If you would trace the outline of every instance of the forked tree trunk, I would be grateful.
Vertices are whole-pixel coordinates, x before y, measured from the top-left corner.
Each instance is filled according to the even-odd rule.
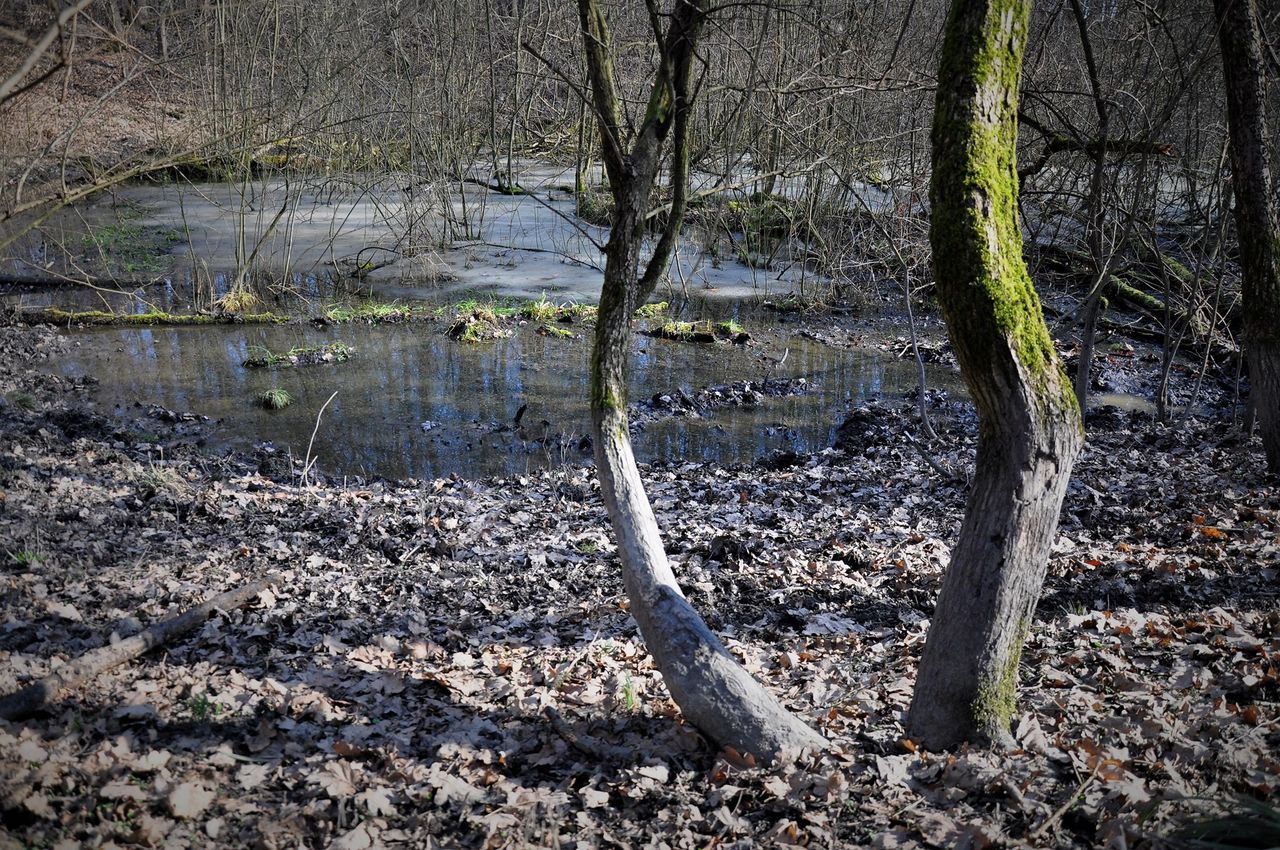
[[[1244,337],[1250,374],[1250,396],[1262,436],[1268,470],[1280,475],[1280,216],[1270,172],[1267,145],[1275,142],[1267,130],[1264,66],[1259,19],[1253,0],[1214,0],[1223,63],[1233,181],[1236,198],[1235,211],[1243,283]]]
[[[632,452],[626,410],[632,316],[667,270],[687,199],[689,79],[696,41],[709,4],[708,0],[676,0],[660,53],[660,64],[644,121],[632,142],[623,137],[604,17],[594,0],[579,0],[584,42],[604,160],[615,204],[592,356],[590,390],[595,454],[603,497],[614,530],[632,613],[672,696],[689,722],[717,743],[771,762],[785,760],[805,748],[823,748],[825,740],[787,710],[737,663],[685,598],[673,574]],[[669,220],[648,262],[640,273],[645,217],[664,141],[674,125],[671,177],[673,197]]]
[[[908,718],[909,735],[929,749],[946,748],[960,743],[1001,744],[1009,739],[1009,724],[1015,705],[1019,654],[1039,596],[1068,478],[1082,441],[1079,407],[1045,326],[1038,299],[1025,267],[1017,214],[1016,109],[1031,0],[954,0],[946,26],[932,136],[931,237],[937,289],[957,358],[980,417],[976,475],[961,530],[927,638]]]

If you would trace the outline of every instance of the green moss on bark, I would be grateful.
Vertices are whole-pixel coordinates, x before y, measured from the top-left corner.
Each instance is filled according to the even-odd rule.
[[[972,715],[976,729],[994,737],[1008,731],[1014,713],[1016,709],[1018,676],[1021,652],[1028,630],[1028,624],[1024,618],[1019,624],[1017,633],[1006,660],[997,675],[983,680],[980,684],[972,705]]]
[[[1056,383],[1063,388],[1062,402],[1070,395],[1023,258],[1023,246],[1017,213],[1016,118],[1019,85],[1030,4],[1024,0],[980,0],[954,4],[939,77],[950,82],[939,90],[933,133],[934,172],[931,187],[932,219],[931,235],[940,297],[963,367],[986,372],[1001,358],[992,346],[1007,344],[1038,391]]]
[[[621,412],[625,413],[627,400],[624,391],[616,391],[607,377],[604,360],[605,347],[597,341],[590,366],[589,383],[591,409],[607,416]],[[597,327],[597,338],[601,332]]]
[[[671,103],[670,93],[666,86],[655,86],[651,92],[650,99],[646,111],[645,122],[661,122],[667,120],[670,111]]]

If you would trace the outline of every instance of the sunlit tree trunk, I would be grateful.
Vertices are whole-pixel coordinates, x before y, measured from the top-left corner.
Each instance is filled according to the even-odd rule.
[[[1031,0],[954,0],[946,26],[932,134],[931,235],[937,290],[960,367],[978,412],[979,432],[976,473],[965,516],[927,638],[908,719],[909,735],[928,748],[945,748],[964,742],[1004,744],[1015,705],[1019,654],[1039,596],[1068,478],[1082,441],[1079,407],[1045,326],[1038,299],[1024,264],[1016,204],[1018,187],[1015,158],[1017,99]]]
[[[1244,334],[1250,376],[1250,396],[1261,433],[1269,471],[1280,474],[1280,217],[1270,172],[1267,145],[1275,140],[1268,133],[1261,28],[1253,0],[1214,0],[1223,64],[1233,181],[1236,198],[1235,213],[1243,282]]]
[[[626,411],[632,315],[667,271],[686,204],[688,169],[689,82],[696,44],[710,0],[675,0],[664,34],[653,17],[660,63],[643,121],[633,139],[624,134],[605,17],[596,0],[578,0],[592,97],[601,139],[602,156],[615,204],[591,363],[591,410],[596,459],[603,497],[614,530],[632,612],[672,696],[690,722],[717,743],[771,761],[785,759],[805,748],[822,747],[824,739],[789,712],[736,662],[684,597],[672,571],[632,453]],[[643,270],[641,251],[651,194],[667,137],[671,136],[672,205],[666,226]]]

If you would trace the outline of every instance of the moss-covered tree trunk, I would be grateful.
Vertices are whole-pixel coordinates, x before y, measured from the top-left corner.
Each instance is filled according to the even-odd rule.
[[[717,743],[774,762],[826,741],[788,711],[738,664],[684,597],[673,574],[632,452],[626,412],[632,317],[668,269],[687,199],[690,75],[697,40],[710,0],[675,0],[666,31],[659,39],[659,66],[644,119],[633,138],[624,135],[605,18],[596,0],[578,0],[593,103],[601,138],[602,156],[615,204],[591,363],[591,407],[595,454],[602,494],[614,530],[631,611],[672,696],[690,722]],[[668,221],[648,261],[641,264],[646,215],[667,136],[671,137],[672,203]]]
[[[1072,388],[1056,355],[1024,263],[1016,203],[1018,192],[1015,156],[1017,97],[1031,0],[954,0],[946,26],[932,136],[931,235],[937,290],[960,366],[980,417],[976,473],[965,516],[927,638],[908,718],[909,735],[928,748],[945,748],[964,741],[999,745],[1009,739],[1009,723],[1014,710],[1019,656],[1039,596],[1068,478],[1082,441],[1080,415]]]
[[[1271,473],[1280,473],[1280,215],[1270,172],[1267,145],[1276,141],[1268,134],[1261,26],[1253,0],[1214,0],[1223,64],[1233,180],[1236,198],[1235,217],[1240,254],[1245,312],[1243,331],[1249,365],[1250,395],[1262,436],[1267,465]]]

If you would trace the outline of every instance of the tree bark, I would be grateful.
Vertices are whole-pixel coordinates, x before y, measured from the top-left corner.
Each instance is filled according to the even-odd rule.
[[[1223,65],[1233,181],[1236,199],[1235,212],[1245,310],[1243,332],[1249,368],[1250,396],[1263,442],[1269,472],[1280,475],[1280,218],[1269,166],[1267,144],[1274,139],[1268,134],[1261,28],[1254,0],[1214,0]]]
[[[603,160],[615,203],[591,362],[591,409],[596,462],[603,497],[614,530],[631,611],[671,695],[689,722],[717,743],[768,761],[787,760],[806,748],[821,748],[826,740],[794,716],[740,666],[684,597],[672,570],[632,452],[626,410],[632,316],[667,270],[686,207],[688,169],[689,80],[697,37],[707,13],[710,0],[676,0],[665,35],[659,37],[659,67],[643,123],[630,143],[624,139],[604,16],[595,0],[579,0],[579,9]],[[674,128],[671,172],[673,199],[668,221],[644,269],[640,272],[645,217],[665,140]]]
[[[908,719],[908,734],[927,748],[947,748],[968,740],[976,744],[1005,744],[1015,704],[1019,655],[1039,596],[1068,478],[1082,441],[1079,407],[1048,333],[1025,263],[1017,214],[1016,109],[1031,0],[954,0],[945,30],[932,136],[931,237],[938,294],[960,366],[980,418],[975,482],[924,649]]]

